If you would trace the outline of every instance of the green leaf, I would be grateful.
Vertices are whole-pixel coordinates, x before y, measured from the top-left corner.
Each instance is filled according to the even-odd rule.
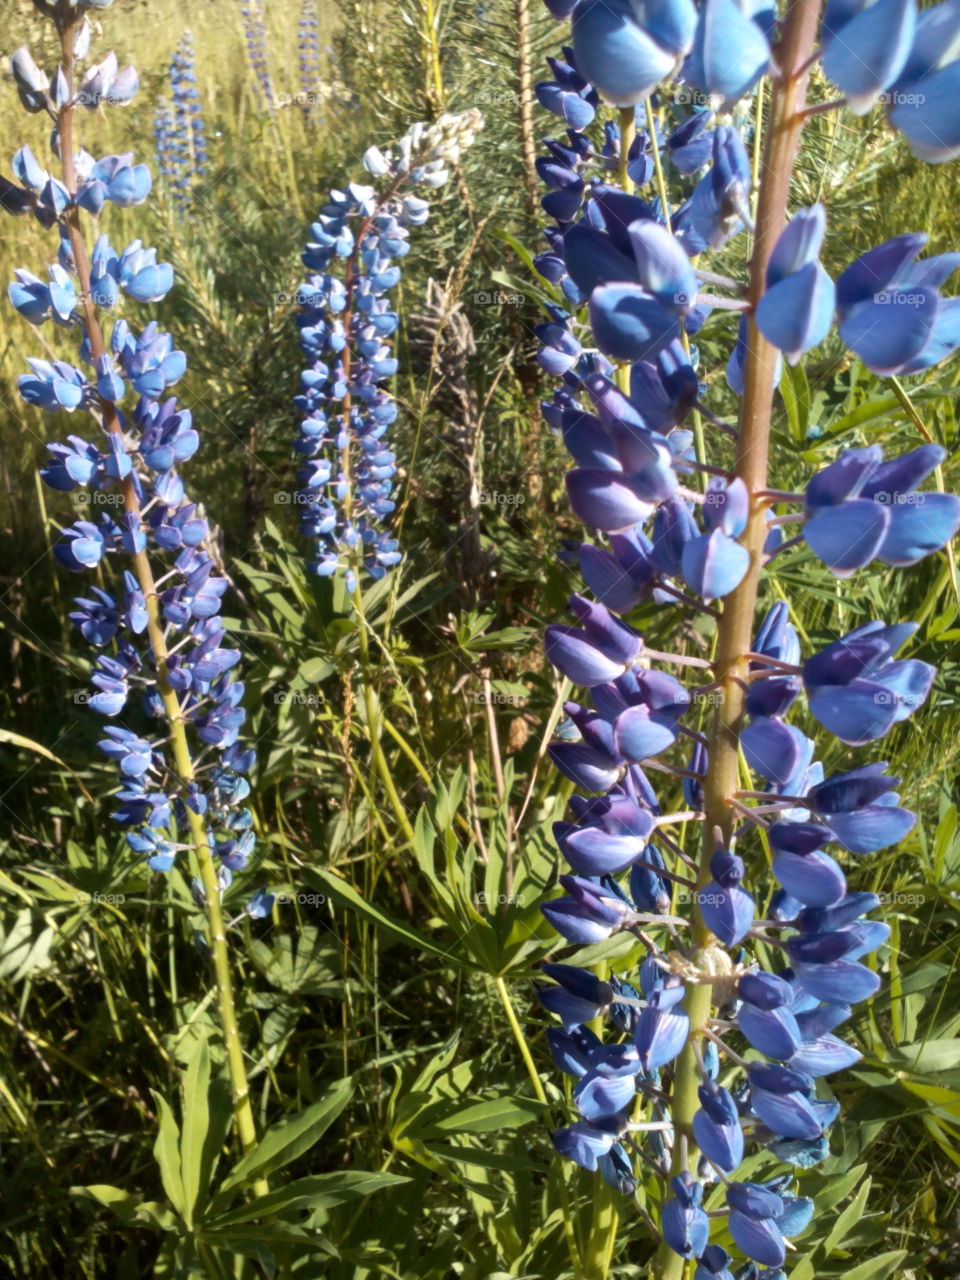
[[[314,1145],[346,1106],[353,1092],[353,1077],[336,1082],[320,1100],[292,1118],[270,1129],[260,1143],[242,1158],[222,1184],[213,1207],[222,1207],[229,1192],[284,1167]]]
[[[810,389],[805,373],[800,365],[792,366],[784,360],[779,386],[792,435],[801,444],[806,440],[809,423]]]
[[[109,1209],[127,1226],[151,1226],[164,1231],[179,1231],[183,1223],[165,1206],[156,1202],[143,1201],[140,1197],[108,1184],[96,1184],[87,1186],[74,1186],[70,1188],[70,1195],[77,1199],[87,1199]]]
[[[395,920],[367,901],[347,882],[331,872],[321,868],[309,868],[304,871],[304,880],[312,887],[327,893],[335,901],[355,912],[375,925],[386,933],[409,946],[440,957],[452,964],[463,963],[449,950],[432,942],[405,925]]]
[[[220,1229],[275,1214],[280,1215],[297,1210],[326,1210],[387,1188],[408,1182],[409,1178],[388,1173],[348,1170],[297,1179],[271,1194],[260,1197],[224,1214],[207,1225],[213,1229]]]
[[[887,1252],[857,1266],[850,1270],[844,1270],[844,1280],[884,1280],[893,1273],[907,1255],[907,1250]]]
[[[210,1173],[209,1161],[204,1175],[204,1150],[209,1126],[208,1093],[210,1077],[210,1062],[206,1038],[200,1035],[194,1042],[183,1090],[183,1124],[180,1146],[180,1164],[185,1202],[185,1220],[191,1228],[201,1191],[205,1189]]]
[[[534,1099],[506,1095],[466,1106],[432,1121],[429,1127],[430,1131],[473,1133],[484,1133],[512,1129],[528,1123],[542,1113],[543,1105]]]
[[[160,1121],[159,1130],[153,1149],[153,1154],[159,1165],[164,1189],[169,1201],[180,1216],[186,1218],[184,1189],[181,1175],[179,1151],[179,1133],[176,1121],[171,1109],[163,1096],[151,1089],[156,1103]]]
[[[946,1039],[934,1039],[901,1046],[891,1051],[891,1060],[902,1068],[917,1074],[932,1074],[944,1071],[955,1070],[960,1064],[960,1040],[953,1038]]]
[[[868,1176],[863,1182],[855,1198],[838,1217],[824,1243],[823,1249],[828,1253],[840,1245],[850,1230],[860,1221],[864,1213],[871,1186],[871,1180]]]

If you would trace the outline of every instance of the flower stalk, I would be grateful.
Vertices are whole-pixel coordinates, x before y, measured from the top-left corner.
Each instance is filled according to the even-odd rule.
[[[218,1007],[230,1074],[236,1132],[243,1153],[255,1148],[257,1137],[242,1045],[239,1033],[230,961],[221,902],[221,892],[205,822],[191,807],[186,807],[191,843],[197,858],[204,892],[209,938],[218,996]],[[132,552],[134,571],[145,602],[147,617],[147,632],[156,667],[156,684],[167,722],[174,761],[181,784],[188,787],[196,778],[180,702],[167,677],[168,653],[166,635],[160,614],[159,595],[147,551]],[[80,220],[79,208],[74,203],[64,215],[79,284],[85,329],[94,361],[106,355],[106,346],[93,298],[90,262]],[[74,52],[78,23],[61,25],[60,34],[62,64],[68,96],[58,116],[63,183],[70,192],[76,191],[73,136],[75,69]],[[126,476],[122,485],[125,511],[138,529],[144,522],[133,474]],[[101,418],[107,431],[124,439],[115,404],[98,396]],[[254,1185],[255,1194],[264,1194],[270,1189],[263,1179]]]

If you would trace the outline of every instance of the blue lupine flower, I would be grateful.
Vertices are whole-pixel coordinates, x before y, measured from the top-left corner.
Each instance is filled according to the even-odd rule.
[[[850,745],[874,741],[914,711],[928,694],[934,672],[923,662],[894,658],[912,628],[869,622],[818,652],[804,654],[784,603],[770,609],[736,675],[746,691],[738,744],[764,789],[727,797],[761,796],[777,888],[761,921],[746,885],[750,856],[746,826],[725,839],[717,824],[709,873],[690,880],[668,824],[717,814],[708,740],[684,720],[693,699],[660,662],[697,663],[685,655],[654,654],[623,616],[642,603],[707,603],[730,594],[745,578],[751,557],[742,539],[759,503],[774,507],[790,495],[750,494],[740,478],[713,465],[705,494],[685,485],[700,463],[682,423],[690,411],[729,431],[709,409],[690,339],[717,306],[740,312],[739,332],[726,368],[731,387],[743,392],[752,325],[792,362],[826,337],[836,312],[842,338],[874,370],[906,373],[928,368],[960,345],[960,322],[938,290],[960,259],[950,254],[916,263],[923,237],[901,237],[864,255],[833,284],[818,262],[827,223],[821,206],[799,210],[772,247],[762,297],[753,305],[743,284],[703,269],[700,257],[751,225],[751,165],[738,128],[694,112],[662,138],[639,132],[622,163],[641,189],[650,182],[654,145],[672,168],[667,190],[680,204],[669,210],[660,191],[621,191],[610,178],[619,165],[620,132],[609,121],[590,138],[598,97],[624,107],[642,100],[684,57],[682,79],[728,103],[750,90],[769,65],[776,14],[771,5],[730,0],[614,6],[550,0],[553,14],[572,17],[574,50],[539,89],[540,102],[570,126],[538,163],[550,225],[535,269],[559,292],[537,334],[540,367],[557,382],[542,411],[573,457],[567,488],[573,513],[607,542],[565,551],[598,602],[573,594],[574,626],[548,626],[544,645],[551,664],[589,694],[590,704],[564,703],[567,719],[548,751],[556,767],[582,791],[570,801],[574,820],[556,822],[553,836],[573,872],[558,877],[562,893],[540,909],[562,938],[581,947],[634,930],[648,951],[639,973],[597,976],[561,963],[544,966],[556,983],[539,997],[564,1025],[548,1037],[557,1067],[573,1076],[578,1121],[553,1136],[558,1151],[628,1192],[635,1184],[624,1135],[649,1131],[649,1159],[674,1173],[660,1218],[664,1240],[677,1254],[697,1260],[696,1280],[732,1276],[730,1255],[709,1241],[701,1181],[738,1172],[748,1140],[797,1168],[822,1162],[839,1106],[817,1097],[817,1078],[853,1065],[859,1053],[834,1032],[879,987],[879,974],[862,960],[887,941],[887,925],[868,918],[878,899],[850,892],[835,846],[862,857],[902,839],[915,822],[880,763],[826,778],[813,741],[787,718],[802,693],[815,720]],[[802,538],[834,574],[844,577],[869,563],[908,564],[940,548],[960,527],[960,499],[919,489],[945,455],[930,445],[888,462],[874,446],[849,450],[811,479],[803,498]],[[953,30],[947,10],[911,34],[912,0],[872,6],[831,0],[823,29],[826,66],[858,110],[903,78],[936,75],[943,64],[931,33]],[[729,1182],[729,1233],[749,1261],[738,1278],[780,1280],[788,1241],[808,1224],[813,1210],[787,1176],[764,1183]],[[680,1056],[700,1076],[699,1107],[681,1145],[671,1127],[672,1092]],[[703,1037],[689,1022],[684,994],[705,981],[722,1016]],[[665,814],[645,772],[649,767],[680,775],[686,813]],[[719,1037],[733,1025],[761,1059],[732,1056],[738,1078],[720,1085]],[[751,955],[754,939],[782,929],[788,969],[765,973]],[[698,943],[678,952],[672,902],[695,902]],[[863,36],[864,66],[853,67],[843,45],[871,13],[885,34]],[[607,1016],[622,1039],[608,1045],[585,1024]],[[764,544],[765,557],[783,545],[776,522]],[[344,233],[334,218],[322,229],[331,247]],[[884,312],[884,290],[911,293]],[[695,1178],[679,1161],[699,1149]],[[700,293],[707,281],[736,297]],[[670,931],[669,952],[656,939],[664,924]],[[677,880],[694,892],[672,897]],[[310,433],[329,431],[326,415]],[[317,485],[336,478],[326,466]]]
[[[884,563],[900,566],[910,565],[944,546],[960,528],[960,499],[951,494],[918,492],[918,487],[947,455],[938,445],[926,445],[885,463],[879,445],[845,451],[811,480],[806,489],[806,521],[802,533],[808,545],[837,577],[847,577],[876,558]]]
[[[596,92],[588,82],[577,73],[572,52],[566,51],[567,61],[555,58],[547,59],[553,75],[553,80],[539,83],[534,87],[538,100],[543,107],[561,118],[575,130],[581,130],[593,121],[599,100]]]
[[[298,291],[300,346],[310,363],[301,374],[301,392],[293,402],[302,415],[295,449],[304,462],[297,474],[302,487],[294,496],[301,512],[300,532],[315,543],[315,557],[308,567],[319,577],[329,577],[341,572],[348,591],[356,589],[358,569],[377,580],[402,559],[397,541],[383,526],[395,508],[391,494],[397,461],[384,436],[397,415],[396,403],[382,385],[398,368],[388,341],[399,323],[387,296],[401,278],[394,261],[408,252],[408,226],[422,224],[429,207],[409,190],[421,183],[431,187],[446,179],[446,164],[471,142],[481,122],[476,111],[458,117],[443,116],[431,128],[416,124],[400,143],[395,157],[371,148],[364,159],[368,169],[389,180],[382,195],[374,187],[350,184],[345,191],[333,190],[312,229],[302,260],[311,273]],[[334,272],[341,263],[346,266],[348,285]],[[362,233],[361,242],[355,237],[352,221]]]
[[[837,282],[837,305],[840,336],[872,371],[883,374],[908,374],[922,371],[942,361],[960,346],[960,299],[941,299],[938,289],[960,264],[960,254],[952,253],[914,261],[928,239],[923,233],[899,235],[864,253],[841,274]]]
[[[692,43],[697,14],[691,0],[649,0],[641,6],[622,0],[581,0],[572,11],[573,48],[579,70],[605,100],[620,107],[643,101],[670,72]]]
[[[754,920],[754,900],[750,894],[739,887],[745,871],[744,863],[738,856],[724,852],[717,852],[711,860],[710,869],[713,877],[699,893],[701,912],[705,921],[713,933],[729,947],[740,941],[748,931]]]
[[[909,717],[927,698],[936,670],[928,664],[915,660],[895,662],[887,660],[916,628],[915,623],[886,628],[880,622],[871,622],[857,629],[807,660],[804,666],[804,680],[811,712],[824,726],[842,741],[856,745],[872,741],[884,735],[892,725]]]
[[[11,213],[33,211],[44,226],[58,226],[59,250],[46,281],[20,268],[8,291],[12,305],[32,324],[54,323],[79,332],[78,361],[33,358],[17,385],[25,401],[48,411],[93,409],[99,428],[93,441],[76,434],[47,446],[50,457],[40,474],[53,491],[104,490],[123,504],[120,512],[70,524],[53,550],[58,563],[74,572],[99,569],[105,581],[77,597],[69,617],[96,653],[88,705],[109,722],[128,710],[137,692],[149,718],[168,719],[170,695],[195,742],[213,747],[211,761],[183,779],[180,759],[174,769],[160,735],[107,723],[98,747],[117,767],[119,784],[113,818],[127,829],[128,845],[156,871],[168,871],[183,846],[171,836],[173,822],[182,830],[188,813],[207,816],[211,846],[225,867],[238,867],[249,857],[254,841],[248,812],[235,810],[248,786],[236,773],[251,768],[254,756],[237,741],[244,721],[243,685],[231,676],[241,654],[224,643],[226,633],[217,616],[227,580],[215,575],[212,558],[197,548],[209,538],[209,528],[187,499],[177,466],[191,457],[200,443],[189,413],[162,394],[185,373],[185,357],[153,321],[138,335],[125,320],[116,321],[106,347],[99,326],[79,304],[85,289],[96,308],[114,307],[121,292],[135,302],[154,302],[172,287],[173,270],[137,239],[118,255],[104,233],[95,242],[86,279],[78,268],[72,238],[88,230],[87,215],[101,214],[109,203],[125,208],[142,204],[151,190],[150,170],[129,154],[94,157],[81,149],[75,156],[76,192],[45,170],[27,146],[14,156],[13,173],[22,186],[0,183],[0,202]],[[128,103],[137,89],[137,74],[110,55],[90,68],[72,104],[114,107]],[[73,110],[64,72],[50,85],[24,49],[13,58],[14,77],[28,110]],[[89,7],[105,7],[107,0],[49,4],[41,0],[36,7],[62,24]],[[117,557],[134,556],[135,574],[128,567],[109,575]],[[152,564],[162,571],[163,588],[156,592]],[[163,619],[158,630],[151,622],[159,601]],[[163,652],[164,626],[174,652]]]
[[[960,28],[960,13],[951,0],[944,0],[939,4],[926,9],[917,16],[913,41],[899,76],[891,86],[892,92],[880,96],[886,101],[890,123],[904,135],[914,155],[928,162],[939,163],[955,158],[960,152],[960,104],[957,91],[960,86],[960,61],[957,57],[957,35]]]
[[[257,86],[261,105],[269,111],[275,110],[276,98],[270,68],[270,56],[269,41],[264,17],[262,0],[247,0],[241,7],[245,42],[248,56]]]
[[[321,72],[320,49],[318,21],[315,0],[305,0],[301,7],[298,30],[299,69],[301,90],[299,104],[309,122],[314,119],[318,96]]]
[[[253,919],[263,919],[270,915],[275,901],[275,895],[269,893],[263,889],[259,889],[251,898],[244,907],[245,912]]]
[[[770,61],[770,49],[766,33],[755,19],[751,6],[734,0],[701,0],[692,50],[683,68],[683,76],[690,83],[704,92],[732,102],[749,92],[767,69]]]
[[[784,352],[789,362],[794,365],[802,354],[822,341],[830,330],[834,310],[835,292],[833,283],[820,264],[818,258],[826,229],[826,212],[820,204],[797,212],[774,246],[767,268],[766,289],[756,308],[756,325],[767,340]]]
[[[849,107],[857,114],[863,114],[873,106],[883,91],[896,82],[908,60],[916,28],[917,12],[915,0],[877,0],[869,6],[854,6],[847,21],[837,22],[830,19],[840,6],[828,7],[822,29],[824,50],[823,71],[844,93]]]
[[[696,1258],[702,1255],[707,1244],[709,1235],[709,1222],[702,1206],[703,1185],[694,1180],[687,1171],[670,1180],[674,1195],[665,1205],[662,1213],[661,1224],[665,1241],[673,1251],[686,1258]]]
[[[201,97],[197,84],[192,34],[187,30],[182,37],[172,57],[168,71],[170,95],[159,98],[154,115],[154,134],[156,155],[160,170],[170,182],[178,210],[186,212],[192,197],[208,167],[208,152]]]

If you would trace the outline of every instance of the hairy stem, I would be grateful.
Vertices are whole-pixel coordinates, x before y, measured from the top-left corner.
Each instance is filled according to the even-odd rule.
[[[535,219],[539,213],[538,184],[536,165],[536,140],[533,113],[533,84],[529,0],[515,0],[515,13],[517,46],[516,69],[519,128],[524,171],[524,179],[531,216]]]
[[[235,1126],[242,1150],[246,1153],[256,1147],[257,1137],[236,1013],[231,970],[216,869],[203,818],[186,806],[192,844],[197,856],[206,903],[209,938],[218,993],[219,1009],[231,1080]],[[176,773],[184,786],[196,777],[179,700],[167,677],[168,653],[156,584],[146,550],[132,554],[134,571],[146,603],[148,618],[147,632],[155,664],[157,687],[169,728]],[[107,352],[91,290],[90,265],[77,206],[73,203],[64,218],[79,281],[86,332],[93,361]],[[68,102],[60,111],[58,121],[63,182],[73,196],[76,190],[73,132],[74,55],[75,23],[61,28],[61,58],[68,89]],[[140,504],[132,476],[126,477],[122,487],[126,512],[134,517],[138,529],[143,525]],[[122,438],[123,431],[115,405],[101,398],[99,406],[105,430]],[[255,1184],[255,1194],[265,1194],[270,1188],[262,1179]]]
[[[751,648],[765,531],[764,506],[758,496],[767,486],[768,451],[778,353],[760,334],[752,318],[748,322],[747,352],[735,473],[744,482],[751,497],[750,515],[742,540],[750,554],[750,566],[740,586],[726,598],[718,627],[715,669],[721,692],[709,739],[707,776],[704,783],[704,842],[698,881],[701,887],[710,880],[709,861],[715,849],[714,829],[718,827],[727,845],[737,818],[730,802],[738,786],[738,737],[744,708],[747,655]],[[764,291],[767,264],[774,245],[786,222],[791,179],[802,129],[809,55],[814,48],[821,0],[790,0],[775,55],[781,75],[773,90],[766,136],[750,273],[749,300],[755,306]],[[688,1163],[695,1168],[697,1153],[690,1129],[697,1106],[697,1043],[712,1007],[712,987],[694,985],[687,988],[686,1006],[691,1026],[690,1038],[677,1063],[672,1104],[675,1133],[672,1175],[682,1172],[682,1134],[687,1137]],[[683,1280],[686,1261],[663,1244],[655,1273],[659,1280]],[[711,945],[712,937],[696,902],[694,906],[694,956]]]

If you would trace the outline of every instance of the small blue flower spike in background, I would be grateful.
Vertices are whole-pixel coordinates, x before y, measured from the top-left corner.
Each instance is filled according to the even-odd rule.
[[[817,5],[793,0],[784,16],[727,0],[670,0],[642,5],[579,0],[550,10],[572,21],[572,42],[536,94],[567,129],[539,162],[549,250],[535,264],[556,297],[538,331],[541,367],[557,381],[543,413],[574,459],[566,484],[573,513],[608,542],[580,548],[582,577],[597,599],[570,596],[574,624],[546,628],[546,658],[589,699],[564,705],[575,731],[550,746],[553,763],[574,784],[573,821],[555,824],[556,845],[572,869],[542,912],[564,940],[583,947],[631,930],[647,951],[638,973],[547,964],[540,1002],[563,1023],[549,1038],[556,1066],[573,1078],[575,1121],[552,1135],[557,1150],[628,1197],[640,1194],[660,1241],[656,1280],[714,1276],[778,1278],[815,1205],[796,1191],[795,1172],[823,1162],[840,1108],[820,1081],[857,1063],[861,1054],[834,1032],[882,983],[871,957],[891,936],[875,893],[848,891],[843,862],[897,844],[915,824],[880,761],[824,777],[809,717],[845,745],[867,747],[923,707],[936,673],[928,663],[896,656],[916,627],[870,620],[817,652],[805,649],[783,601],[758,616],[765,564],[802,543],[840,579],[875,561],[905,567],[944,547],[960,527],[960,498],[921,487],[946,456],[932,443],[888,460],[879,445],[847,450],[811,478],[804,494],[779,493],[767,479],[771,410],[784,359],[793,365],[837,328],[844,343],[877,374],[913,374],[949,357],[960,344],[957,303],[939,292],[960,261],[955,253],[919,258],[926,236],[902,235],[865,253],[833,280],[820,261],[830,230],[823,204],[790,210],[791,173],[805,120],[807,78],[816,59],[856,113],[868,112],[890,86],[932,74],[932,14],[955,26],[950,4],[918,17],[912,0],[827,7],[821,30]],[[724,426],[702,401],[706,390],[692,337],[720,309],[738,311],[740,330],[726,373],[742,404],[732,467],[721,466],[701,422]],[[712,659],[652,652],[622,616],[648,599],[716,622]],[[746,144],[726,113],[768,73],[776,85],[755,206]],[[710,106],[678,117],[670,133],[654,126],[649,97],[680,69],[678,80],[705,95]],[[936,150],[928,142],[929,113],[892,110],[891,119],[925,159],[949,159],[951,130]],[[706,254],[749,232],[754,248],[742,281],[711,272]],[[663,811],[649,771],[680,776],[686,809]],[[767,849],[779,888],[770,898],[750,890]],[[596,131],[606,103],[616,109],[618,147],[612,154]],[[708,694],[717,709],[702,730],[691,722],[691,708]],[[660,1175],[659,1203],[650,1193],[649,1169]],[[783,543],[779,527],[793,523],[797,535]],[[804,698],[809,716],[791,723]],[[613,1039],[597,1034],[606,1016]]]
[[[364,166],[373,184],[349,183],[345,190],[332,190],[312,229],[301,260],[309,273],[298,289],[300,348],[311,363],[304,369],[295,406],[303,415],[294,448],[304,463],[298,474],[302,486],[294,496],[301,514],[300,532],[316,545],[309,569],[321,578],[341,574],[348,594],[357,592],[361,571],[376,581],[400,561],[402,552],[387,526],[395,505],[390,494],[397,461],[385,437],[397,414],[397,404],[384,386],[399,368],[390,343],[400,322],[387,297],[402,279],[398,263],[409,251],[409,229],[423,225],[429,217],[430,203],[415,192],[436,190],[448,180],[448,168],[473,141],[483,121],[476,110],[457,116],[442,116],[432,127],[416,123],[397,145],[396,154],[371,146],[364,155]]]
[[[154,134],[157,163],[160,172],[171,186],[176,206],[181,213],[188,209],[193,191],[202,181],[208,170],[207,138],[200,92],[197,86],[196,65],[191,32],[185,32],[172,57],[169,68],[169,94],[158,101],[154,116]]]

